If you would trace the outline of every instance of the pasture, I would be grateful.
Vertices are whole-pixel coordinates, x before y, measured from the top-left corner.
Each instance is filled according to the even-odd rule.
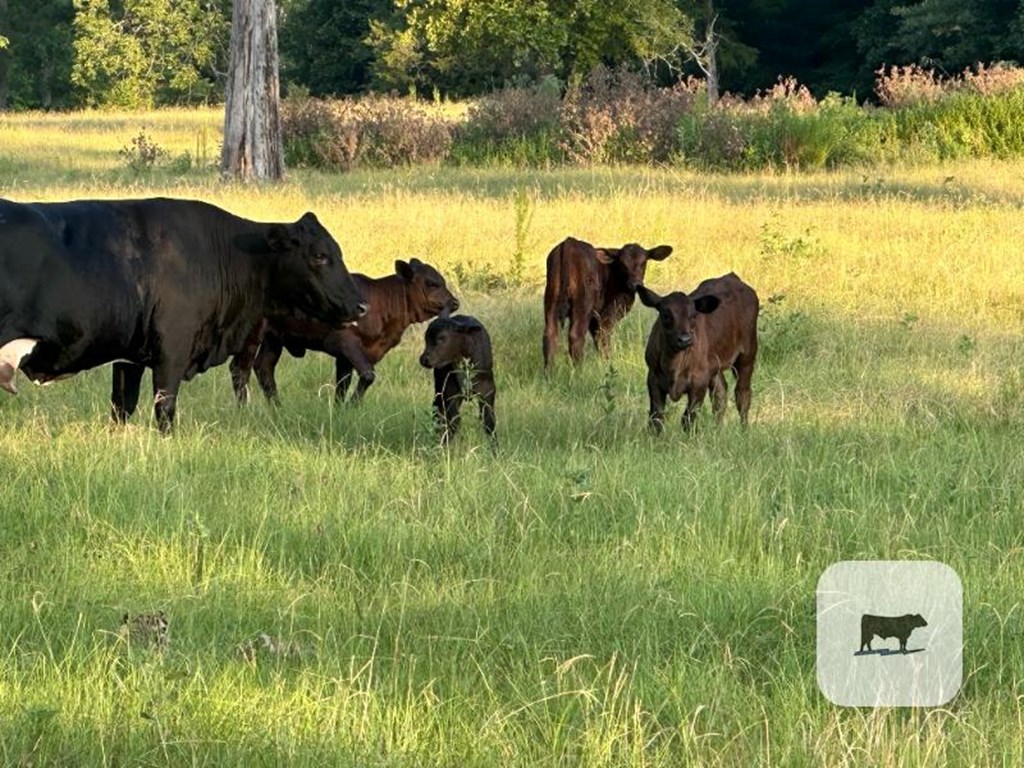
[[[990,163],[808,175],[702,176],[642,167],[551,170],[417,168],[334,176],[296,170],[282,187],[223,185],[214,170],[221,113],[167,111],[150,115],[0,116],[0,194],[19,201],[160,195],[202,198],[253,219],[289,221],[312,209],[341,244],[349,269],[379,276],[413,255],[437,266],[494,340],[499,452],[491,454],[472,408],[450,450],[436,448],[430,428],[431,375],[417,364],[424,326],[416,326],[378,367],[378,380],[360,407],[336,406],[329,392],[334,364],[322,354],[283,358],[277,372],[283,407],[272,409],[255,390],[249,407],[235,407],[226,365],[183,386],[174,437],[160,438],[147,405],[121,430],[108,425],[110,367],[0,400],[0,759],[4,764],[518,766],[553,765],[1019,765],[1024,763],[1024,609],[1024,259],[1024,165]],[[602,245],[671,243],[673,257],[649,266],[647,284],[662,292],[733,270],[757,289],[763,307],[750,429],[741,431],[733,405],[717,430],[706,405],[695,435],[680,431],[681,404],[669,408],[663,437],[647,434],[644,341],[655,314],[638,304],[616,331],[610,361],[588,354],[576,371],[562,352],[550,380],[540,373],[544,256],[568,233]],[[964,686],[950,705],[938,710],[843,710],[822,698],[815,682],[815,585],[824,568],[840,559],[938,559],[958,571],[965,589]],[[116,637],[121,616],[163,610],[171,623],[166,652]],[[153,142],[193,161],[136,173],[117,154],[143,127]]]

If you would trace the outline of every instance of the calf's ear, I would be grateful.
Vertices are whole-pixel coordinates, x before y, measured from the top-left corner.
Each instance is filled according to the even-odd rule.
[[[670,256],[673,250],[672,246],[664,245],[660,245],[655,248],[647,251],[649,261],[650,260],[661,261]]]
[[[643,305],[653,308],[658,308],[661,298],[659,295],[648,289],[642,284],[638,284],[637,289],[637,295]]]
[[[402,260],[395,260],[395,270],[397,274],[407,281],[411,281],[414,276],[414,270],[413,265]]]
[[[595,252],[597,260],[602,264],[609,265],[615,261],[618,257],[620,249],[616,249],[596,248]]]
[[[702,296],[694,300],[694,305],[696,310],[701,313],[707,314],[712,312],[717,309],[721,302],[718,297],[711,295]]]

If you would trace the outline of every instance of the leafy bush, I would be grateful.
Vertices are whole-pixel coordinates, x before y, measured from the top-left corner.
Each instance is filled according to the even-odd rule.
[[[144,128],[133,139],[118,152],[123,163],[133,172],[142,173],[150,171],[163,161],[167,154],[166,150],[155,142],[146,132]]]
[[[980,66],[952,78],[942,78],[915,65],[878,70],[877,93],[882,106],[858,106],[852,99],[830,94],[818,101],[793,78],[782,78],[771,88],[747,100],[727,95],[712,107],[706,101],[703,84],[692,79],[661,89],[639,73],[599,67],[562,97],[559,80],[550,77],[531,87],[506,87],[474,103],[461,123],[437,118],[413,100],[370,95],[358,99],[320,100],[301,97],[285,101],[282,112],[287,163],[342,170],[363,166],[383,167],[446,160],[459,164],[547,167],[553,164],[677,163],[696,169],[747,171],[774,169],[804,170],[894,161],[928,161],[965,156],[1024,156],[1024,70],[1004,65]]]
[[[453,148],[453,158],[460,163],[506,162],[518,166],[541,166],[564,160],[559,145],[560,129],[559,114],[561,106],[560,83],[554,78],[547,78],[533,87],[509,87],[494,92],[471,106],[466,121],[458,130]]]
[[[282,107],[282,127],[287,163],[294,165],[304,165],[343,171],[361,166],[384,167],[438,161],[447,157],[451,148],[453,131],[450,123],[427,114],[413,102],[399,98],[370,95],[356,100],[351,98],[339,100],[300,99],[285,101]]]
[[[571,161],[584,164],[608,162],[666,162],[678,155],[678,144],[674,129],[683,119],[694,112],[705,99],[702,92],[703,86],[694,80],[682,81],[672,88],[655,88],[640,74],[623,69],[612,70],[599,66],[581,84],[567,93],[562,105],[563,148]]]

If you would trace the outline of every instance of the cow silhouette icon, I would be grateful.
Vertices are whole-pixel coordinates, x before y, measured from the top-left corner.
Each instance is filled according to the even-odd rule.
[[[863,614],[861,620],[860,647],[856,654],[875,653],[886,655],[888,651],[884,649],[876,651],[872,649],[871,644],[874,637],[885,639],[894,637],[899,640],[899,653],[908,654],[907,643],[911,634],[915,628],[929,626],[921,614],[907,614],[900,616],[882,616],[870,614]]]

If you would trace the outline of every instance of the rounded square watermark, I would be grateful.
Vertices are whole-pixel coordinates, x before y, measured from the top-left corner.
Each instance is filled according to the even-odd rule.
[[[844,561],[831,565],[820,577],[817,588],[817,682],[822,692],[831,702],[843,706],[940,706],[954,698],[962,683],[962,583],[953,569],[935,561]]]

